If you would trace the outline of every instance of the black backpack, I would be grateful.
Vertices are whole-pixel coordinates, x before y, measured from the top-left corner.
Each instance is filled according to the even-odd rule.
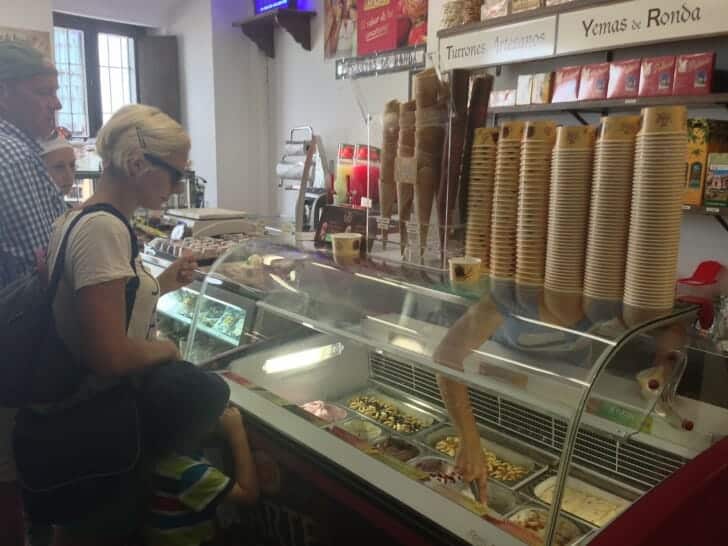
[[[98,204],[87,207],[70,222],[61,242],[54,267],[46,287],[38,271],[23,276],[0,291],[0,378],[0,407],[21,408],[31,405],[55,403],[71,395],[77,389],[87,372],[72,354],[58,335],[53,312],[53,303],[64,269],[66,249],[69,237],[77,223],[86,215],[97,212],[105,212],[113,215],[125,224],[131,236],[132,254],[131,264],[136,274],[135,260],[138,255],[138,247],[136,237],[126,217],[109,204]],[[136,276],[127,285],[127,324],[130,317],[139,280]]]

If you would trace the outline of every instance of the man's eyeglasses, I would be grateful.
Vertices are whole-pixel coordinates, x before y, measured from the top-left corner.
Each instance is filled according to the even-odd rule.
[[[151,164],[164,170],[170,174],[171,178],[173,184],[177,184],[181,182],[185,175],[185,173],[177,168],[166,161],[152,154],[144,153],[144,158]]]

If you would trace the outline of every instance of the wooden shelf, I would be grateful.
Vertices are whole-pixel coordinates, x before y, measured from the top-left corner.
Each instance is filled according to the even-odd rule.
[[[240,27],[243,33],[249,38],[270,58],[274,58],[275,54],[274,43],[274,31],[277,26],[283,28],[306,50],[311,51],[311,36],[310,19],[315,16],[317,12],[296,10],[285,8],[281,8],[246,19],[233,25]]]
[[[607,110],[631,110],[649,106],[672,105],[679,104],[689,106],[705,106],[728,105],[728,93],[716,93],[711,95],[699,96],[682,96],[650,97],[631,99],[619,99],[584,101],[560,103],[540,104],[500,107],[493,107],[488,110],[488,114],[518,114],[560,112],[587,112],[600,113]]]
[[[575,11],[604,4],[614,3],[616,0],[575,0],[568,3],[554,6],[537,8],[480,22],[471,23],[447,29],[438,30],[437,35],[438,38],[453,36],[483,29],[497,28],[512,24],[541,18],[568,12]]]

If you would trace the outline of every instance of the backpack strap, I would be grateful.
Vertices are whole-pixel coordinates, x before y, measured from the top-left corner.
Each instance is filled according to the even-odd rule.
[[[50,304],[54,301],[64,269],[66,250],[71,233],[81,219],[86,215],[98,212],[103,212],[113,215],[123,223],[129,232],[131,243],[131,257],[130,264],[135,276],[127,282],[125,289],[126,313],[126,325],[128,330],[138,287],[140,283],[136,267],[136,259],[139,254],[139,250],[137,238],[127,218],[117,209],[111,205],[102,203],[85,207],[76,217],[72,219],[64,234],[56,254],[56,258],[48,286],[47,295]]]

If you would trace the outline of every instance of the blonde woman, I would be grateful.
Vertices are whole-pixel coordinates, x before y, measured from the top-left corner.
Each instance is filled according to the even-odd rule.
[[[99,132],[96,144],[104,169],[94,196],[79,209],[67,212],[55,225],[48,251],[48,269],[53,270],[62,238],[68,233],[62,273],[54,301],[54,314],[59,335],[84,372],[80,387],[55,407],[42,409],[65,426],[66,408],[86,408],[100,401],[100,407],[106,408],[121,386],[135,383],[122,378],[133,377],[160,364],[179,359],[178,349],[171,341],[155,340],[155,311],[159,296],[190,283],[196,265],[192,259],[181,259],[156,279],[132,256],[133,240],[128,220],[137,208],[159,209],[172,193],[178,192],[190,149],[190,138],[179,124],[156,108],[134,104],[119,110]],[[43,497],[45,512],[29,514],[43,523],[57,524],[55,546],[126,546],[138,528],[137,511],[144,508],[132,494],[126,495],[117,489],[130,480],[122,480],[109,492],[95,491],[96,497],[69,498],[65,492],[49,501]],[[71,459],[70,465],[81,466],[70,471],[64,465],[58,473],[75,475],[87,471],[94,463],[93,454],[105,440],[102,433],[117,426],[117,422],[93,422],[94,429],[100,432],[96,437],[82,440],[80,446],[67,448],[47,439],[53,433],[34,425],[33,416],[27,412],[16,421],[16,455],[19,461],[24,454],[29,475],[36,467],[29,466],[36,446],[42,446],[48,460]],[[69,231],[69,226],[83,210],[93,206],[106,209],[84,214]],[[17,438],[25,438],[24,449]],[[23,477],[23,465],[18,466]]]

